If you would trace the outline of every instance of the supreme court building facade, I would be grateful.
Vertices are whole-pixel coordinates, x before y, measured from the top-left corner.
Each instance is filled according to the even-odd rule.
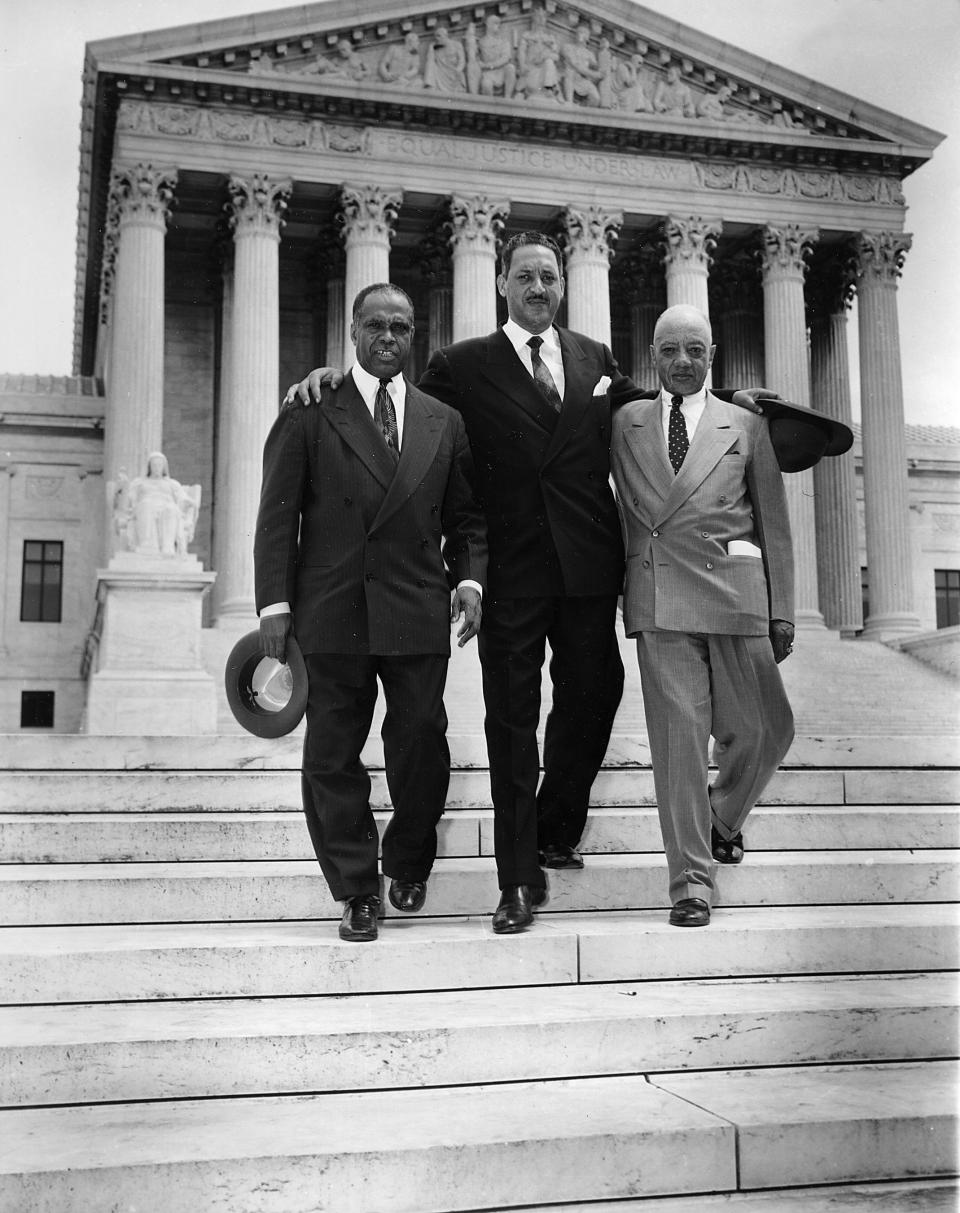
[[[492,330],[504,317],[495,287],[497,248],[515,231],[532,226],[554,234],[565,251],[567,291],[560,322],[610,344],[622,365],[643,387],[656,383],[648,352],[655,317],[667,304],[690,303],[710,313],[719,349],[712,380],[719,386],[764,385],[849,422],[848,309],[856,295],[862,413],[862,503],[870,613],[862,619],[857,477],[852,454],[786,478],[796,541],[798,625],[885,640],[917,631],[897,311],[897,281],[910,260],[901,182],[933,153],[939,134],[733,48],[627,1],[516,0],[455,6],[396,0],[322,3],[90,44],[84,74],[73,404],[50,405],[47,448],[71,452],[64,488],[35,472],[33,499],[60,497],[77,535],[70,578],[74,629],[54,659],[66,663],[90,646],[95,568],[110,556],[105,482],[144,471],[149,451],[163,450],[176,479],[203,487],[194,551],[216,575],[206,621],[211,627],[254,627],[252,548],[263,442],[285,388],[312,366],[351,362],[348,308],[358,288],[391,279],[414,298],[418,323],[411,372],[415,378],[432,348]],[[6,577],[13,588],[20,560],[11,544]],[[57,516],[48,501],[35,517]]]

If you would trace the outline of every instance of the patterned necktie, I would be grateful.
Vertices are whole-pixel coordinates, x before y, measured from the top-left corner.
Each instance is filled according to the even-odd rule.
[[[684,399],[682,395],[673,395],[671,399],[671,408],[668,433],[668,454],[675,473],[679,472],[689,447],[689,442],[685,420],[681,411],[681,406]]]
[[[554,380],[549,370],[542,360],[539,350],[544,340],[538,336],[532,336],[527,343],[531,351],[531,359],[533,376],[541,392],[547,401],[555,411],[559,412],[562,406],[562,402]]]
[[[382,434],[395,463],[399,460],[399,442],[398,429],[394,405],[387,389],[390,379],[380,379],[375,401],[374,412],[374,422]]]

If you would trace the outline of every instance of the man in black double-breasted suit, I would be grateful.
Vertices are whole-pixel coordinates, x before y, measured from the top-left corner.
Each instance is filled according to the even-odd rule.
[[[472,459],[460,414],[406,382],[403,376],[413,334],[413,307],[405,293],[390,284],[377,284],[357,294],[351,331],[358,358],[339,391],[325,391],[317,408],[282,410],[266,440],[255,544],[256,599],[264,651],[281,660],[291,627],[306,658],[309,685],[302,785],[304,809],[318,859],[334,898],[345,902],[340,938],[365,941],[376,937],[379,890],[377,829],[369,806],[370,782],[361,760],[381,680],[386,702],[383,736],[386,775],[394,812],[383,838],[382,867],[391,880],[389,896],[396,909],[413,912],[422,907],[437,845],[436,827],[444,808],[450,774],[443,695],[450,650],[450,619],[465,615],[459,634],[461,646],[478,632],[486,564],[485,522],[474,494]]]

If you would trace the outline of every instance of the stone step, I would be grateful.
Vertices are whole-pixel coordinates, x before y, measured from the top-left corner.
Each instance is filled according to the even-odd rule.
[[[41,1105],[454,1085],[666,1070],[938,1058],[954,1054],[960,997],[954,974],[939,974],[595,984],[351,997],[99,1004],[0,1009],[0,1088],[6,1105]]]
[[[332,899],[315,861],[227,861],[216,863],[37,864],[0,866],[0,921],[15,927],[75,924],[265,920],[339,919],[343,907]],[[715,903],[730,906],[949,901],[960,897],[960,852],[933,848],[920,851],[809,851],[752,853],[742,865],[718,867]],[[593,855],[583,871],[548,871],[549,899],[542,912],[645,909],[665,905],[667,881],[664,856],[656,854]],[[493,858],[438,859],[430,880],[426,913],[439,916],[493,913],[498,895]],[[382,910],[388,918],[397,915],[385,897]]]
[[[300,808],[299,758],[293,766],[281,770],[243,769],[47,770],[0,770],[0,802],[6,812],[44,812],[293,811]],[[826,769],[822,770],[782,768],[774,775],[760,803],[767,805],[822,805],[826,804],[927,805],[960,803],[960,772],[946,769],[899,770]],[[598,806],[632,806],[656,804],[650,767],[605,767],[594,784],[592,802]],[[471,769],[455,768],[451,773],[447,809],[489,807],[490,803],[489,773],[485,768]],[[389,808],[390,801],[383,769],[371,769],[371,804],[376,808]]]
[[[377,943],[366,945],[339,942],[333,923],[295,922],[164,924],[0,929],[0,1003],[19,1004],[354,994],[599,982],[780,975],[920,972],[957,969],[960,950],[960,926],[954,906],[933,904],[719,909],[707,929],[682,930],[669,926],[664,910],[626,913],[542,915],[531,930],[514,936],[494,936],[489,917],[453,920],[396,918],[384,924]]]
[[[562,1197],[569,1201],[736,1190],[756,1188],[911,1175],[934,1177],[955,1172],[954,1064],[930,1061],[921,1065],[810,1068],[605,1077],[434,1089],[0,1111],[0,1203],[41,1213],[81,1207],[85,1213],[128,1207],[182,1210],[241,1208],[247,1213],[296,1208],[332,1208],[341,1213],[507,1209]]]
[[[837,1066],[687,1073],[651,1076],[651,1083],[731,1122],[738,1132],[739,1186],[745,1190],[804,1184],[949,1175],[957,1174],[957,1064],[954,1060],[898,1065]]]
[[[202,813],[44,813],[0,814],[0,855],[9,863],[88,863],[257,860],[309,860],[314,855],[301,812],[210,812]],[[871,849],[895,846],[901,849],[949,848],[960,844],[960,806],[759,806],[751,815],[745,837],[750,851]],[[592,808],[580,847],[584,853],[658,852],[663,849],[656,807]],[[493,855],[493,809],[461,809],[447,813],[438,826],[440,857]],[[375,812],[381,831],[389,819],[389,811]]]
[[[615,1213],[956,1213],[960,1189],[954,1180],[924,1181],[833,1185],[811,1188],[699,1195],[618,1201],[615,1205],[603,1202],[539,1205],[527,1208],[524,1213]]]

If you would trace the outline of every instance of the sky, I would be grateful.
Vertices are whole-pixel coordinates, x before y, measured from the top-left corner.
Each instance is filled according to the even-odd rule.
[[[898,291],[906,421],[917,424],[960,425],[956,387],[944,378],[943,363],[960,331],[960,0],[649,0],[645,7],[947,135],[930,161],[906,180],[907,230],[915,237]],[[0,299],[0,373],[71,374],[81,78],[86,41],[288,7],[283,0],[17,0],[0,0],[0,158],[8,177],[0,197],[0,227],[4,244]],[[855,317],[850,318],[855,412],[858,416]],[[356,21],[376,10],[375,0],[356,0]]]

